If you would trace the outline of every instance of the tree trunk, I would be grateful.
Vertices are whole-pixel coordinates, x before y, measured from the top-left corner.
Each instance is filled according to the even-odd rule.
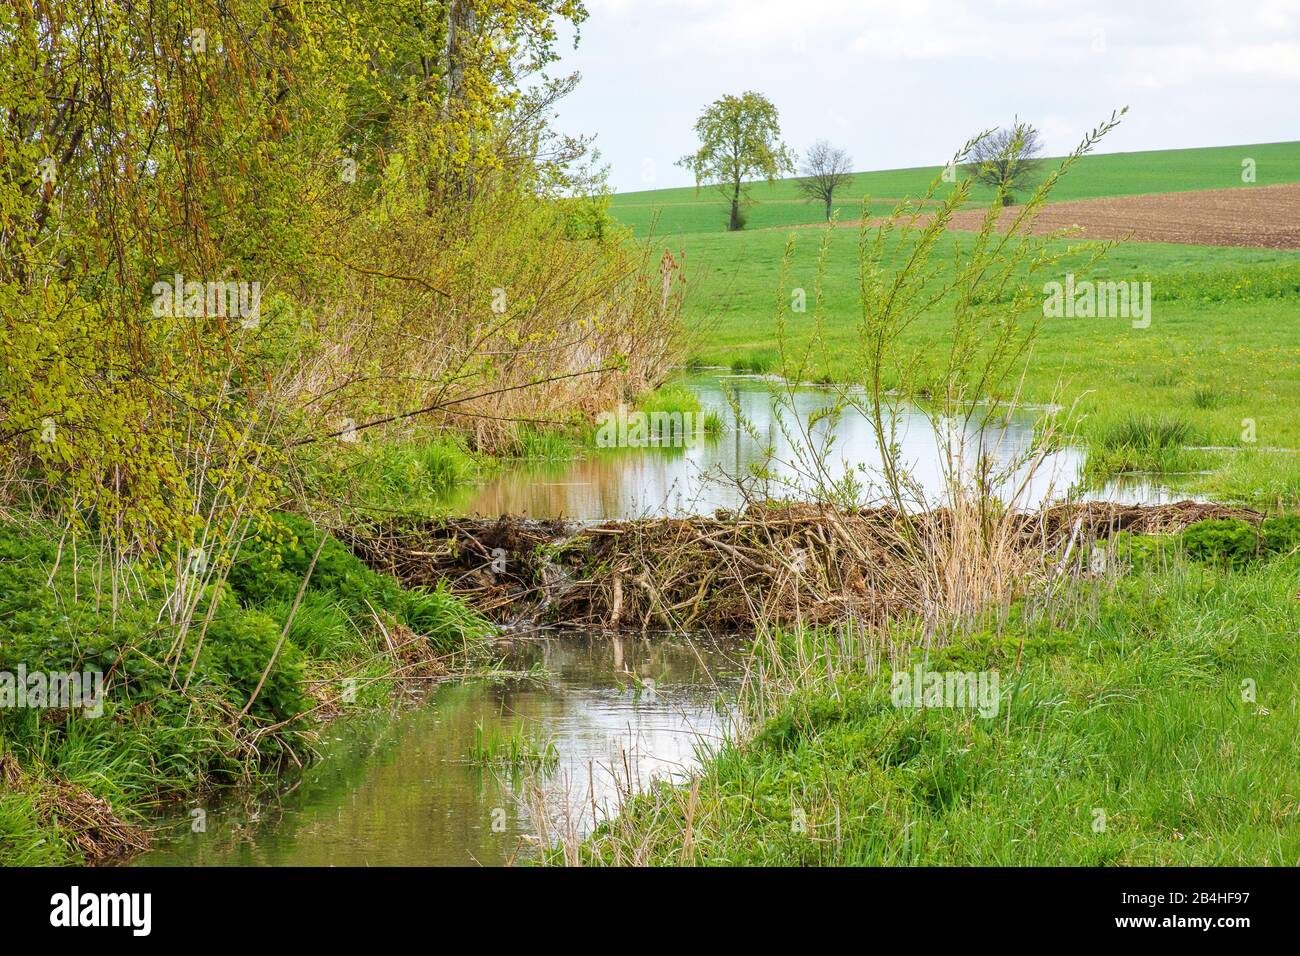
[[[729,230],[734,231],[740,230],[739,206],[740,182],[737,180],[734,187],[733,197],[731,203]]]
[[[832,194],[828,193],[826,198],[825,215],[827,223],[831,221],[832,213]]]
[[[478,27],[475,7],[467,0],[452,0],[447,6],[446,89],[444,109],[448,141],[448,164],[443,186],[452,197],[467,201],[471,198],[470,163],[459,166],[453,157],[458,145],[456,138],[464,123],[463,116],[453,121],[453,117],[467,109],[468,92],[465,77],[468,52]],[[472,142],[468,148],[472,151]]]

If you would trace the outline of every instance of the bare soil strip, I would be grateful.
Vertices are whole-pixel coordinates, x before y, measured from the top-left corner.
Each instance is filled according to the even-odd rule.
[[[609,628],[700,630],[735,633],[752,630],[757,622],[823,624],[850,617],[878,621],[900,612],[921,612],[925,600],[915,566],[899,550],[899,516],[888,510],[837,511],[811,504],[777,507],[752,506],[741,513],[706,517],[612,522],[592,527],[517,518],[432,520],[339,534],[364,561],[410,586],[446,585],[496,621],[512,625],[555,624]],[[1183,502],[1149,507],[1096,503],[1057,506],[1039,515],[1027,515],[1015,532],[1019,548],[1041,559],[1045,571],[1056,565],[1055,553],[1071,539],[1077,556],[1085,542],[1122,530],[1162,534],[1206,518],[1237,517],[1258,521],[1256,512],[1212,504]],[[946,532],[947,515],[939,510],[918,518],[923,534],[941,538]]]
[[[1300,249],[1300,183],[1067,201],[1044,204],[1027,231],[1038,236],[1076,227],[1080,238],[1095,240],[1120,240],[1279,249]],[[964,209],[953,215],[952,228],[959,231],[978,231],[986,212],[981,209]],[[1009,227],[1021,207],[1007,207],[999,223],[1004,228]]]

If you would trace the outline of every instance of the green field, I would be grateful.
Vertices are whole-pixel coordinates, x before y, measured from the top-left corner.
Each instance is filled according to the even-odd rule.
[[[1241,187],[1243,158],[1256,160],[1256,185],[1300,182],[1300,142],[1104,154],[1084,157],[1053,192],[1053,201],[1165,192]],[[689,187],[617,194],[610,209],[616,218],[644,237],[657,215],[654,234],[665,239],[680,235],[725,230],[729,205],[714,187],[697,190]],[[899,198],[921,196],[943,167],[935,166],[856,173],[836,204],[842,221],[860,217],[862,197],[871,196],[873,214],[885,213]],[[754,184],[752,194],[757,203],[749,209],[748,230],[821,222],[822,208],[799,197],[792,178],[770,185]],[[982,204],[992,199],[992,189],[978,187],[972,201]]]
[[[1129,319],[1043,319],[1023,382],[1022,398],[1030,402],[1079,402],[1081,437],[1103,446],[1111,429],[1134,413],[1186,423],[1186,445],[1242,447],[1240,452],[1194,452],[1163,460],[1118,461],[1112,470],[1210,471],[1214,474],[1181,477],[1187,489],[1247,500],[1300,495],[1300,460],[1294,455],[1256,449],[1300,446],[1300,252],[1156,244],[1129,244],[1116,247],[1105,260],[1077,277],[1151,281],[1151,326],[1135,329]],[[776,295],[787,233],[772,231],[692,236],[686,244],[692,277],[686,308],[689,323],[695,330],[691,364],[773,372],[780,365]],[[804,377],[832,381],[852,380],[858,333],[856,229],[836,229],[826,276],[823,332]],[[788,286],[805,288],[811,301],[821,230],[800,231],[790,266]],[[798,352],[818,338],[812,311],[791,313],[788,298],[782,300],[790,352]],[[919,350],[941,345],[947,319],[940,305],[910,329],[909,342]],[[1242,444],[1245,421],[1254,422],[1256,442]],[[1040,283],[1070,269],[1068,261]],[[890,264],[895,264],[902,251],[895,246]]]
[[[1300,498],[1300,431],[1300,256],[1296,251],[1126,242],[1090,267],[1083,253],[1073,253],[1026,284],[1033,291],[1074,271],[1077,279],[1150,281],[1153,304],[1150,326],[1135,329],[1129,319],[1043,318],[1022,383],[1022,401],[1077,403],[1079,436],[1093,451],[1090,468],[1097,479],[1125,472],[1165,471],[1171,483],[1189,492],[1256,502]],[[814,344],[803,378],[825,381],[853,381],[858,342],[858,228],[832,229],[820,333],[810,304],[804,313],[793,311],[789,290],[801,288],[812,302],[823,228],[756,228],[765,215],[789,225],[816,219],[816,209],[798,203],[788,180],[769,190],[774,199],[755,208],[749,229],[725,232],[725,208],[703,191],[675,190],[618,197],[614,210],[633,224],[654,203],[665,209],[658,240],[685,255],[688,289],[684,310],[693,336],[688,363],[763,372],[781,368],[777,326],[784,319],[789,351],[799,353]],[[1260,183],[1300,180],[1300,143],[1087,156],[1060,181],[1052,200],[1239,185],[1240,157],[1254,157]],[[911,327],[906,342],[918,352],[941,360],[950,309],[942,302]],[[857,181],[877,194],[919,193],[935,169],[860,174]],[[1136,418],[1158,424],[1178,440],[1131,448],[1129,424]],[[882,263],[887,272],[900,267],[908,246],[893,239]],[[783,257],[793,236],[786,294],[777,302]],[[973,233],[953,233],[955,249],[969,249]],[[662,223],[673,223],[680,231],[670,237]],[[1064,241],[1048,247],[1065,251]]]

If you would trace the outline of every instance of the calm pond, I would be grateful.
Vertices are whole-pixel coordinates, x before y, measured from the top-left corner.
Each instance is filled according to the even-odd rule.
[[[551,831],[589,832],[594,820],[618,805],[620,788],[685,774],[698,765],[697,748],[719,741],[743,671],[743,644],[725,645],[683,636],[542,633],[502,643],[500,667],[511,672],[541,668],[527,679],[476,679],[442,684],[420,701],[397,710],[342,719],[322,728],[322,759],[265,795],[231,794],[208,807],[202,832],[195,832],[192,805],[159,822],[153,850],[136,860],[140,865],[351,865],[504,864],[537,854],[536,793],[540,786]],[[757,378],[713,373],[688,379],[705,409],[720,411],[728,429],[683,448],[645,448],[604,451],[582,460],[523,466],[460,493],[451,504],[460,513],[493,516],[505,513],[595,521],[650,515],[705,513],[742,503],[741,489],[729,479],[765,462],[770,481],[753,491],[794,497],[786,482],[800,470],[793,440],[773,410],[769,384]],[[834,422],[824,420],[810,430],[817,437],[832,429],[831,479],[853,473],[863,485],[881,458],[865,419],[850,411]],[[477,740],[521,732],[530,740],[554,745],[555,764],[540,773],[482,766],[469,759]],[[942,485],[934,430],[923,414],[912,412],[900,416],[896,437],[925,494],[937,495]],[[1064,495],[1078,483],[1084,457],[1077,449],[1057,451],[1021,499],[1029,505]],[[986,435],[971,434],[968,441],[1002,464],[1025,451],[1033,437],[1033,418],[1027,414]],[[1168,500],[1164,488],[1140,483],[1079,495],[1138,503]],[[803,421],[835,400],[826,388],[796,390],[792,405]],[[731,388],[750,427],[737,429],[723,388]]]
[[[453,508],[463,514],[494,517],[506,513],[536,518],[564,517],[586,522],[650,516],[708,514],[719,508],[735,508],[743,502],[742,488],[734,479],[762,467],[770,477],[765,483],[748,478],[750,494],[801,498],[797,483],[807,488],[808,461],[796,451],[802,440],[789,412],[792,407],[802,423],[835,403],[836,393],[831,388],[810,386],[795,389],[781,412],[774,411],[771,382],[759,377],[705,372],[685,380],[706,410],[718,411],[727,427],[719,437],[695,439],[689,446],[606,450],[578,460],[523,464],[479,486],[463,489],[454,497]],[[1072,493],[1079,498],[1138,504],[1173,500],[1166,488],[1142,481],[1113,482],[1096,489],[1079,488],[1085,455],[1079,448],[1067,447],[1049,456],[1020,493],[1016,503],[1025,508]],[[864,505],[879,501],[879,489],[873,489],[883,457],[866,417],[847,408],[833,424],[825,418],[808,430],[819,443],[830,429],[833,439],[825,464],[832,482],[851,476],[864,488],[858,499]],[[944,483],[937,435],[929,419],[918,410],[903,410],[895,423],[895,440],[901,448],[901,459],[931,503],[941,502]],[[969,429],[964,442],[972,458],[978,449],[1012,475],[1007,487],[1016,489],[1027,469],[1011,469],[1031,446],[1037,412],[1029,410],[994,430]],[[734,395],[746,427],[737,427],[727,390]]]

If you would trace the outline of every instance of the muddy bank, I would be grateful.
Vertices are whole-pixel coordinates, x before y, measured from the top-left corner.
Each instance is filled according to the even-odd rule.
[[[507,516],[491,519],[456,518],[386,525],[337,533],[373,569],[395,575],[406,587],[444,585],[502,625],[558,624],[605,628],[746,631],[759,620],[821,624],[851,615],[869,620],[920,609],[925,599],[913,548],[942,548],[953,532],[951,515],[939,510],[916,518],[911,539],[899,514],[887,509],[846,512],[818,505],[752,506],[739,513],[719,512],[711,517],[608,522],[588,527],[558,520],[536,521]],[[1239,517],[1256,522],[1261,516],[1249,510],[1213,504],[1182,502],[1155,507],[1101,503],[1062,505],[1014,521],[1001,535],[1003,546],[1043,560],[1067,546],[1077,555],[1081,545],[1117,532],[1167,533],[1206,518]]]

